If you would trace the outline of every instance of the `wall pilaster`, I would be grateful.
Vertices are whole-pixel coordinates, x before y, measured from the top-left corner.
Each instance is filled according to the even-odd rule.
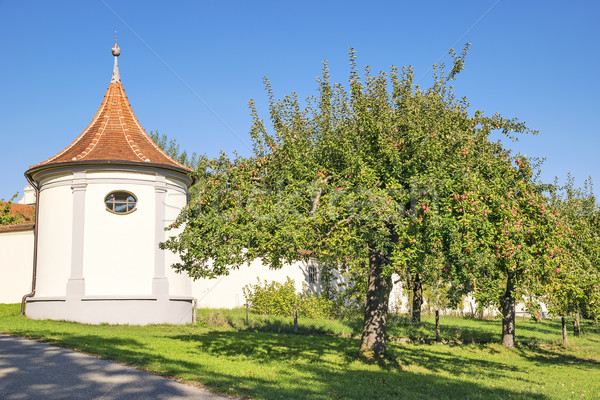
[[[154,255],[153,295],[157,297],[159,301],[162,300],[168,300],[169,294],[169,283],[165,273],[166,262],[165,261],[165,251],[159,248],[159,243],[165,241],[165,217],[166,199],[167,187],[166,180],[164,175],[156,174],[156,183],[154,187],[155,191],[155,232]]]
[[[86,171],[74,171],[71,187],[73,195],[72,233],[71,248],[71,272],[70,277],[67,283],[66,294],[67,300],[73,299],[81,299],[85,294],[85,285],[83,273],[84,243],[85,204],[86,182]]]

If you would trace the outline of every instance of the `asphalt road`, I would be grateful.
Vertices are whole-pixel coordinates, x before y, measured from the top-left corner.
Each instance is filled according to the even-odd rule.
[[[185,385],[112,362],[58,347],[21,338],[0,334],[0,399],[5,400],[40,399],[95,399],[109,400],[124,399],[130,400],[145,399],[186,399],[221,400],[230,398],[213,394],[203,389]]]

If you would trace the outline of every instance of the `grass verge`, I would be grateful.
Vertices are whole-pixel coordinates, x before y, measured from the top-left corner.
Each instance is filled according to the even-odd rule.
[[[357,356],[359,325],[355,321],[299,320],[299,333],[293,333],[290,319],[266,317],[250,314],[247,328],[244,310],[200,310],[198,323],[194,325],[165,325],[139,326],[91,325],[49,320],[37,321],[18,316],[19,305],[0,305],[0,332],[32,338],[115,360],[151,372],[204,385],[215,391],[255,399],[506,399],[547,399],[600,398],[600,333],[588,324],[580,337],[571,337],[569,346],[559,345],[560,325],[554,321],[538,323],[519,320],[517,324],[518,346],[512,352],[493,342],[499,339],[500,322],[496,320],[484,321],[445,317],[442,321],[442,337],[451,344],[444,345],[420,343],[434,337],[433,320],[426,319],[417,327],[401,317],[392,317],[389,332],[393,337],[411,337],[412,343],[390,342],[386,360],[367,361]]]

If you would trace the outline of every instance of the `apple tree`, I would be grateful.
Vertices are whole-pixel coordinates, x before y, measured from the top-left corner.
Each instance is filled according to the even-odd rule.
[[[471,118],[466,99],[456,99],[449,84],[463,68],[466,51],[455,55],[449,72],[442,66],[435,69],[433,86],[424,90],[415,84],[412,68],[374,74],[366,66],[363,78],[359,74],[354,51],[349,52],[351,68],[348,86],[331,83],[326,63],[315,95],[302,103],[295,93],[276,99],[269,80],[265,80],[269,107],[269,124],[265,123],[251,100],[253,155],[248,157],[222,155],[215,159],[201,158],[196,173],[199,182],[192,188],[192,199],[174,225],[183,227],[181,234],[169,238],[162,246],[180,254],[181,262],[174,265],[175,270],[187,272],[192,278],[216,277],[259,258],[271,268],[279,268],[288,263],[312,258],[330,265],[369,265],[363,332],[360,347],[362,353],[384,354],[386,346],[386,328],[389,298],[392,287],[392,274],[408,272],[413,280],[449,279],[464,282],[467,271],[448,268],[446,272],[436,269],[445,264],[463,262],[459,224],[464,216],[448,205],[456,196],[471,196],[483,182],[471,176],[480,161],[479,151],[490,151],[488,136],[495,128],[507,133],[528,131],[522,123],[496,115],[486,118],[479,111]]]

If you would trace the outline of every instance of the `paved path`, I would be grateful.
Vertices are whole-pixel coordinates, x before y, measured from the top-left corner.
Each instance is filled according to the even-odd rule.
[[[185,385],[128,367],[73,351],[17,337],[0,334],[0,399],[5,400],[38,399],[95,399],[109,400],[124,399],[130,400],[177,399],[223,400],[228,398],[210,393],[206,390]]]

